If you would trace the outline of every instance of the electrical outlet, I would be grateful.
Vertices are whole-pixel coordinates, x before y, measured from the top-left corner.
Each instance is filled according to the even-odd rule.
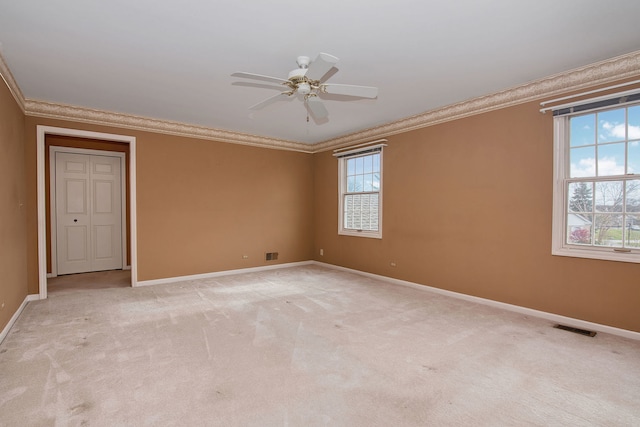
[[[0,306],[0,309],[4,309],[5,305],[5,302],[3,301]]]
[[[244,255],[243,254],[242,259],[247,259],[250,257],[248,255]]]
[[[395,261],[391,261],[390,264],[391,267],[396,267],[397,265]]]
[[[323,248],[322,250],[321,248],[319,252],[321,257],[322,255],[323,257],[324,253]]]

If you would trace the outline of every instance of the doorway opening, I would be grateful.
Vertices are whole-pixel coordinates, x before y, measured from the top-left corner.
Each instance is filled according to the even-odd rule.
[[[131,270],[111,270],[76,274],[62,275],[52,278],[48,278],[47,289],[48,295],[60,295],[75,292],[81,290],[109,289],[131,287]]]
[[[45,126],[37,126],[38,217],[38,242],[39,288],[40,300],[47,297],[48,278],[56,278],[51,281],[70,289],[77,288],[82,281],[93,283],[94,287],[104,287],[109,281],[115,286],[121,286],[124,280],[128,280],[130,286],[136,286],[137,280],[136,231],[136,210],[135,137]],[[66,201],[57,202],[70,205],[61,213],[54,210],[51,198],[56,197],[55,178],[51,181],[51,175],[56,173],[55,158],[58,152],[69,161],[71,174],[57,177],[62,181],[62,176],[68,177],[66,186],[60,192],[64,198],[67,191],[76,190],[77,194]],[[59,258],[71,258],[71,264],[77,264],[85,249],[94,258],[85,265],[60,268]],[[97,202],[92,197],[93,193],[110,192],[114,186],[120,186],[121,194],[104,198]],[[97,210],[101,214],[93,220],[81,215],[89,210],[87,203],[98,203]],[[95,169],[97,177],[87,175],[86,179],[72,174],[82,169]],[[106,211],[115,211],[112,217],[121,219],[120,225],[104,220]],[[118,182],[106,178],[111,168],[120,175]],[[83,222],[100,224],[92,229],[74,226]],[[77,197],[85,191],[91,197],[91,201],[82,199]],[[59,226],[58,215],[69,221],[66,225]],[[64,280],[58,280],[59,274],[72,274]],[[121,270],[119,274],[107,274],[109,270]],[[70,239],[72,246],[60,246],[60,240],[66,245]],[[115,255],[116,261],[110,261],[107,256]],[[86,155],[86,167],[82,166],[84,157]],[[60,250],[64,250],[64,256],[59,256]],[[92,272],[106,270],[103,274]],[[109,163],[103,159],[113,159]]]

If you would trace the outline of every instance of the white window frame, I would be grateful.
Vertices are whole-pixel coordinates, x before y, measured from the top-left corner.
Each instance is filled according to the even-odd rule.
[[[338,157],[338,193],[339,197],[338,210],[338,234],[341,235],[382,239],[383,197],[383,148],[387,144],[378,144],[357,149],[334,153],[334,156]],[[375,153],[380,153],[380,187],[377,192],[378,196],[378,231],[348,229],[344,227],[344,203],[347,187],[347,164],[346,160]]]
[[[585,246],[566,243],[567,229],[567,215],[568,203],[567,184],[570,174],[570,160],[569,121],[570,117],[577,114],[567,114],[554,117],[554,168],[552,236],[552,255],[636,263],[640,263],[640,249]],[[640,174],[627,175],[621,176],[621,180],[628,179],[640,179]],[[595,177],[587,179],[597,182],[609,180],[614,177]],[[597,111],[597,109],[580,111],[579,115]],[[631,106],[632,104],[606,107],[608,109]]]

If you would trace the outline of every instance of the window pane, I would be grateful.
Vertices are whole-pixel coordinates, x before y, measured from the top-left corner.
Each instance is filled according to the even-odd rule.
[[[380,170],[380,154],[374,154],[373,156],[372,154],[373,168],[373,172],[379,172]]]
[[[626,131],[625,108],[621,108],[619,109],[611,110],[598,113],[598,142],[602,143],[616,141],[621,141],[626,139]]]
[[[350,175],[347,179],[347,192],[354,192],[355,190],[355,177],[351,176]]]
[[[373,190],[375,191],[379,191],[380,189],[380,174],[378,173],[374,173],[373,176],[373,184],[372,182]]]
[[[592,245],[592,236],[593,216],[589,214],[574,214],[570,213],[567,217],[567,243],[572,244],[581,244]]]
[[[371,219],[370,202],[370,198],[365,196],[366,197],[361,197],[361,222],[360,229],[367,230],[371,230]]]
[[[354,159],[355,161],[355,174],[362,174],[363,172],[364,166],[364,162],[362,157],[359,157]]]
[[[628,215],[627,218],[626,224],[625,246],[637,248],[640,247],[640,215]]]
[[[627,173],[640,174],[640,141],[633,141],[629,143],[628,148],[627,169]]]
[[[568,192],[567,193],[569,198],[568,203],[569,211],[578,213],[585,212],[591,213],[593,209],[593,182],[577,182],[569,184]]]
[[[373,191],[373,174],[371,173],[364,175],[364,191]]]
[[[570,120],[570,146],[572,147],[576,146],[591,145],[595,144],[595,114],[588,114],[588,115],[572,117]]]
[[[570,177],[574,178],[577,177],[592,177],[596,176],[595,159],[595,146],[590,147],[576,148],[570,149]]]
[[[595,207],[597,212],[623,212],[623,181],[604,181],[604,182],[595,182],[595,201],[596,205]]]
[[[354,203],[353,196],[345,196],[344,203],[344,228],[353,228],[352,224],[354,219],[353,218],[354,214],[353,203]]]
[[[626,193],[626,212],[640,213],[640,180],[632,180],[627,182]]]
[[[628,108],[628,140],[640,140],[640,106],[636,106]]]
[[[614,214],[596,214],[594,223],[595,235],[595,245],[599,246],[622,247],[622,234],[623,228],[622,215]]]
[[[625,143],[619,143],[617,144],[598,145],[598,176],[625,175]]]
[[[379,225],[378,227],[379,210],[379,194],[370,194],[368,197],[370,201],[369,205],[370,225],[370,230],[378,231]]]
[[[363,158],[364,164],[364,171],[363,171],[365,174],[370,173],[373,171],[373,161],[372,156],[367,156]]]
[[[355,159],[347,159],[347,175],[354,175],[355,173]]]
[[[357,175],[355,178],[355,186],[354,191],[357,192],[362,192],[364,187],[364,179],[363,175]]]

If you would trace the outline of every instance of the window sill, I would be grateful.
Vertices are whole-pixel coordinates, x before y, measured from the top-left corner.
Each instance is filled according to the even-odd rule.
[[[559,256],[563,256],[601,260],[636,263],[640,263],[640,253],[636,252],[616,252],[612,249],[605,249],[601,250],[562,247],[552,249],[552,255]]]
[[[339,230],[338,233],[340,235],[350,236],[354,237],[358,237],[373,238],[382,239],[382,235],[381,231],[377,232],[358,231],[352,230]]]

